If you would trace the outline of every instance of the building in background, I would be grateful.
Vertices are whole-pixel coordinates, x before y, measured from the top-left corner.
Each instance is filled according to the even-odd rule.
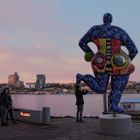
[[[11,85],[18,83],[16,82],[19,81],[19,76],[17,72],[14,72],[14,75],[9,75],[8,78],[8,84]]]
[[[36,87],[36,83],[31,83],[27,82],[25,85],[25,88],[31,89],[35,89]]]
[[[43,89],[45,87],[46,81],[46,76],[43,74],[37,74],[36,77],[36,88],[39,89]]]
[[[18,73],[16,72],[15,71],[13,75],[9,75],[8,78],[8,85],[15,88],[23,88],[24,86],[24,85],[23,81],[18,80],[20,79]]]

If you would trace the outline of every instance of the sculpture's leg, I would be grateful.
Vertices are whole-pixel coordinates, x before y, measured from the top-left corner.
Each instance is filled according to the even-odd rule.
[[[123,109],[119,107],[118,106],[119,103],[123,92],[126,86],[129,79],[129,74],[125,74],[127,75],[113,75],[111,79],[111,87],[112,89],[110,95],[110,110],[114,112],[122,113],[123,111]]]
[[[88,74],[86,75],[77,74],[76,77],[76,83],[81,83],[79,82],[83,81],[95,92],[100,93],[104,93],[106,91],[108,84],[110,75],[107,73],[94,73],[95,77],[92,76]]]

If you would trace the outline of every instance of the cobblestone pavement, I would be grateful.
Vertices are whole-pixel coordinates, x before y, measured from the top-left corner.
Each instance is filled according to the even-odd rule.
[[[92,118],[84,118],[85,123],[76,123],[75,118],[53,118],[50,125],[41,125],[26,123],[22,122],[18,122],[15,124],[10,123],[10,125],[8,126],[2,127],[4,126],[0,126],[0,140],[139,140],[140,138],[140,123],[135,121],[133,122],[132,123],[132,131],[129,135],[123,136],[110,136],[102,135],[98,133],[98,119]]]

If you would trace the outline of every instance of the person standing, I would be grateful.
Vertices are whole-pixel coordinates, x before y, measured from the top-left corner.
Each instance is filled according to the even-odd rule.
[[[10,113],[10,117],[13,122],[13,123],[17,123],[16,122],[14,118],[13,111],[13,101],[11,95],[9,93],[9,88],[7,94],[8,98],[7,96],[8,100],[8,110],[6,120],[7,124],[8,122],[8,117]]]
[[[8,111],[8,98],[7,94],[9,91],[9,89],[8,88],[4,88],[1,94],[0,95],[0,106],[1,120],[1,126],[8,126],[8,122],[7,124],[6,119]]]
[[[77,84],[75,89],[76,103],[77,107],[76,120],[78,122],[83,122],[82,118],[83,112],[84,100],[83,95],[87,94],[88,91],[86,90],[82,90],[80,89],[80,85]]]

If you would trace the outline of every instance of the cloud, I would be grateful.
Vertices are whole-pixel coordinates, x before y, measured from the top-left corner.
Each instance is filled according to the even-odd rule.
[[[0,40],[5,41],[13,41],[17,38],[15,36],[8,34],[4,33],[0,33]]]
[[[26,82],[33,81],[31,82],[35,81],[36,74],[41,73],[46,74],[47,80],[49,82],[53,81],[54,82],[62,82],[67,81],[72,82],[72,79],[75,79],[75,75],[82,65],[84,66],[86,64],[82,63],[85,61],[79,59],[76,55],[66,54],[63,52],[58,50],[56,51],[55,47],[42,47],[42,49],[39,47],[33,46],[26,48],[22,49],[18,48],[10,48],[6,46],[0,46],[0,55],[1,71],[0,76],[1,74],[1,82],[7,81],[7,76],[12,73],[17,72],[20,74],[21,80],[23,80]],[[81,71],[85,71],[83,70],[87,68],[83,67]]]
[[[23,1],[15,0],[1,0],[0,3],[0,9],[1,25],[13,26],[19,28],[17,27],[30,28],[37,28],[42,27],[40,26],[47,24],[45,25],[50,25],[53,23],[52,20],[54,21],[55,19],[54,17],[57,15],[58,11],[57,12],[58,6],[58,2],[53,0],[51,1],[43,1],[27,0],[21,0]]]

